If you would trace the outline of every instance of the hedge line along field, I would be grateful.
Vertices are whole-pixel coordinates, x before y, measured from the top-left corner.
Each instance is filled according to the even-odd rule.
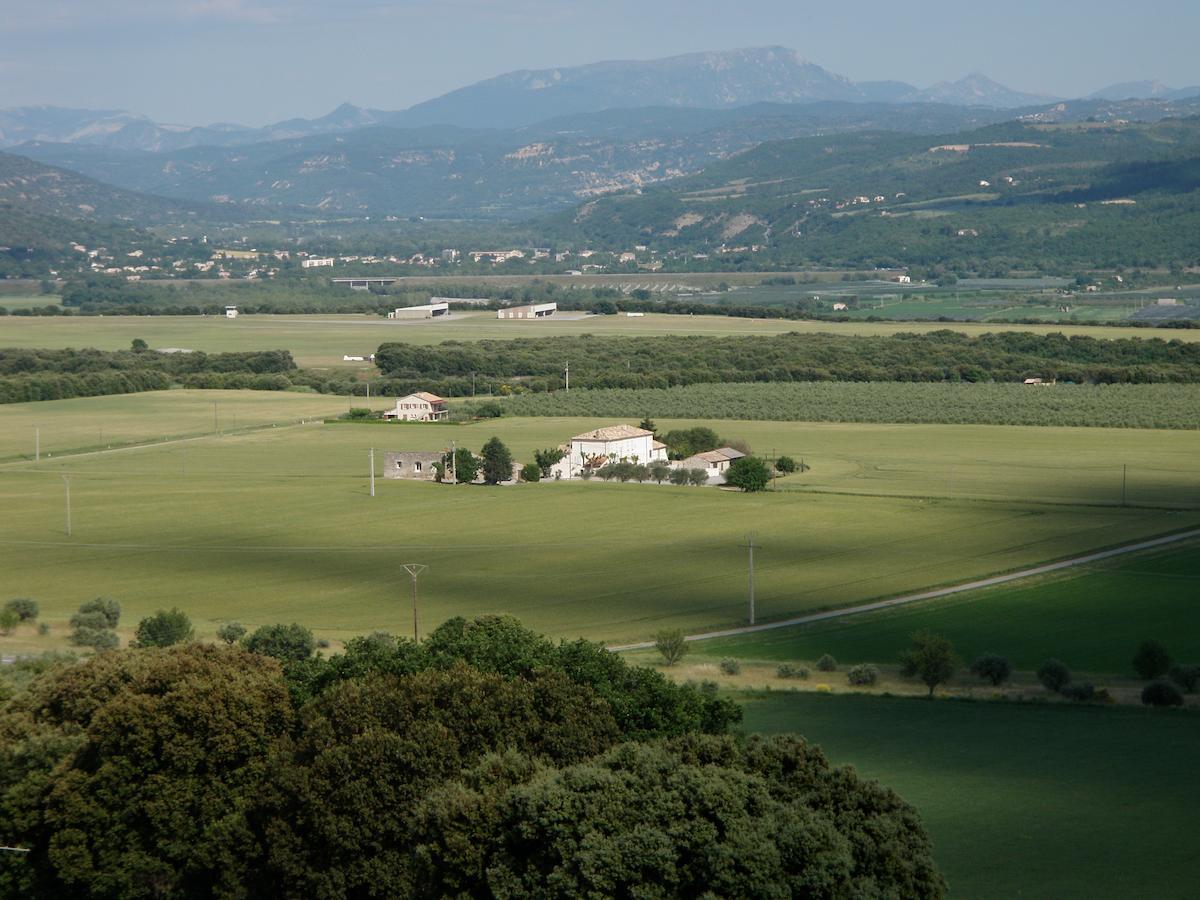
[[[339,415],[348,409],[351,398],[305,393],[205,390],[174,390],[51,401],[0,405],[0,460],[33,459],[37,442],[44,457],[138,443],[208,435],[220,430],[225,431]],[[370,405],[378,409],[387,405],[385,400],[373,398]],[[368,405],[361,395],[352,401],[355,406]]]
[[[1200,780],[1190,776],[1189,762],[1200,752],[1200,721],[1194,712],[1133,708],[922,700],[856,695],[774,692],[745,698],[746,730],[767,733],[798,732],[821,746],[834,764],[852,764],[862,776],[879,779],[917,807],[933,841],[935,858],[950,883],[951,896],[975,898],[1050,897],[1060,898],[1149,897],[1177,900],[1195,895],[1193,822],[1200,799]]]
[[[1169,549],[1106,560],[1075,569],[933,601],[809,625],[691,644],[691,656],[716,659],[731,657],[746,661],[813,661],[828,652],[844,666],[864,662],[894,664],[915,631],[928,630],[950,638],[966,662],[985,652],[1004,654],[1018,670],[1033,671],[1048,658],[1059,658],[1077,673],[1134,676],[1131,661],[1138,642],[1147,639],[1161,640],[1178,663],[1200,662],[1200,540]],[[963,671],[957,680],[974,683],[978,680]]]
[[[1101,338],[1161,338],[1169,340],[1200,341],[1200,330],[1126,327],[959,323],[865,322],[835,322],[745,319],[719,316],[676,316],[650,313],[643,317],[560,315],[541,321],[499,320],[491,312],[455,313],[446,320],[395,321],[367,315],[245,315],[232,320],[211,316],[4,317],[0,330],[0,346],[18,348],[94,347],[105,350],[126,349],[134,338],[146,340],[152,348],[176,347],[213,352],[250,351],[272,348],[289,349],[300,367],[354,366],[375,371],[369,363],[344,362],[343,355],[370,355],[385,341],[431,345],[450,340],[466,341],[589,334],[632,336],[702,335],[715,336],[773,335],[791,332],[880,336],[948,330],[974,335],[1003,331],[1078,334]]]
[[[506,413],[515,416],[678,417],[786,421],[1022,425],[1127,428],[1200,429],[1200,385],[1058,385],[810,382],[802,383],[700,384],[661,389],[602,389],[516,395],[502,399]]]
[[[507,419],[465,426],[315,425],[278,428],[123,451],[0,466],[0,595],[35,597],[58,634],[80,601],[101,593],[123,603],[127,628],[160,607],[178,606],[191,614],[201,635],[212,635],[220,622],[236,618],[248,625],[300,621],[333,640],[381,629],[404,633],[410,625],[409,586],[400,563],[428,564],[420,583],[422,628],[431,628],[449,616],[508,611],[543,633],[625,642],[645,638],[664,626],[695,631],[738,623],[745,617],[746,533],[757,532],[756,588],[759,617],[763,620],[961,581],[1200,524],[1200,510],[1114,506],[1110,470],[1089,464],[1122,450],[1160,467],[1156,498],[1200,499],[1195,472],[1177,458],[1195,459],[1198,433],[917,426],[803,426],[790,423],[753,423],[748,440],[810,447],[812,486],[758,495],[650,484],[550,483],[493,488],[377,480],[377,497],[368,497],[368,449],[479,448],[493,433],[509,444],[518,461],[604,420]],[[957,460],[985,452],[1019,461],[973,485],[964,475],[948,487],[943,474]],[[1024,453],[1075,461],[1044,473],[1018,464]],[[990,503],[967,499],[1000,477],[1009,496]],[[65,533],[63,474],[70,474],[73,535]],[[833,488],[870,474],[856,492]],[[927,499],[936,489],[951,488],[948,499]]]

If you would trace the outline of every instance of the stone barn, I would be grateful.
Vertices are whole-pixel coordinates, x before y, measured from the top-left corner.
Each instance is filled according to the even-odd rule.
[[[443,452],[401,451],[401,452],[385,452],[384,478],[434,481],[436,477],[436,464],[442,462]]]

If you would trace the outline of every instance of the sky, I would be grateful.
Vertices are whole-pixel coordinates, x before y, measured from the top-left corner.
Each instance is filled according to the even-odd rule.
[[[1017,90],[1078,97],[1115,82],[1157,78],[1174,87],[1200,84],[1200,56],[1193,45],[1200,28],[1198,0],[1144,0],[1138,5],[1112,0],[1014,0],[983,5],[973,0],[739,0],[602,0],[335,0],[0,0],[0,108],[38,104],[133,111],[163,122],[186,124],[225,122],[260,125],[296,116],[321,116],[343,102],[393,111],[488,77],[519,69],[567,66],[608,59],[646,59],[697,51],[780,44],[851,80],[899,79],[923,87],[979,71]]]

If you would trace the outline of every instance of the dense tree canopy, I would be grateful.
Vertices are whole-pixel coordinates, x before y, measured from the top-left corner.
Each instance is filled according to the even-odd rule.
[[[0,821],[5,842],[30,848],[28,856],[0,855],[0,895],[110,898],[304,896],[506,897],[627,896],[943,896],[945,889],[915,811],[889,791],[828,764],[818,750],[796,738],[744,739],[727,733],[739,716],[732,703],[670,681],[652,669],[634,668],[596,643],[547,641],[504,616],[446,622],[422,644],[378,634],[352,640],[337,657],[280,660],[242,646],[185,645],[106,653],[81,663],[62,661],[0,704]]]

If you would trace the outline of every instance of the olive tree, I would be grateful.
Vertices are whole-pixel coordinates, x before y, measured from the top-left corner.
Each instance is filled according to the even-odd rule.
[[[901,655],[901,672],[906,677],[916,677],[928,687],[928,695],[931,699],[936,687],[950,680],[961,665],[961,661],[952,644],[947,638],[923,631],[913,634],[911,647]]]

